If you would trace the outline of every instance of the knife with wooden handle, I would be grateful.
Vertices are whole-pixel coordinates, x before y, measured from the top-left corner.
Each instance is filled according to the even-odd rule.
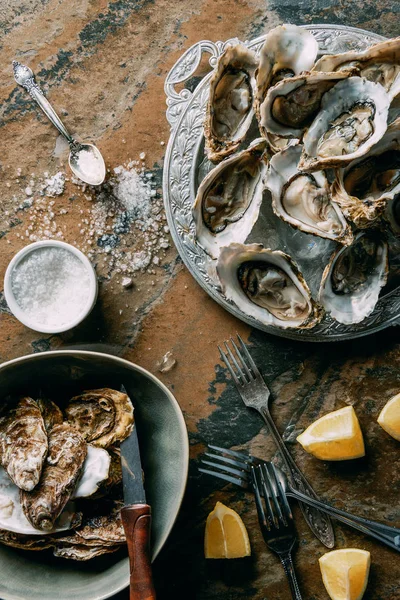
[[[123,492],[125,504],[121,511],[121,516],[126,536],[130,563],[130,600],[155,600],[156,596],[152,578],[150,547],[151,513],[151,508],[146,502],[137,433],[135,424],[129,437],[121,443],[121,460],[123,480]],[[125,388],[121,385],[121,391],[126,394]]]

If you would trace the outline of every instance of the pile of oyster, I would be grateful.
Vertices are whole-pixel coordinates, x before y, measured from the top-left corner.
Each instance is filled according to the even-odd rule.
[[[69,400],[62,410],[50,400],[42,398],[37,400],[27,397],[12,400],[5,406],[0,422],[0,542],[13,547],[31,550],[41,550],[52,548],[55,556],[80,560],[86,560],[118,550],[126,541],[120,514],[122,503],[122,476],[119,445],[133,430],[133,407],[127,395],[108,388],[103,388],[86,392]]]
[[[387,236],[397,237],[400,231],[400,217],[396,195],[400,190],[400,121],[398,108],[400,104],[400,38],[378,43],[361,53],[351,52],[318,58],[318,45],[311,32],[293,25],[282,25],[269,32],[258,57],[244,45],[228,46],[219,60],[212,77],[204,127],[206,155],[216,165],[201,182],[193,207],[197,242],[216,263],[216,269],[224,296],[242,311],[264,324],[285,328],[312,328],[319,322],[325,312],[342,324],[359,323],[373,311],[389,272]],[[334,244],[314,299],[295,259],[278,249],[271,250],[259,244],[246,244],[265,202],[272,203],[273,212],[291,227]],[[255,121],[260,134],[250,134]]]

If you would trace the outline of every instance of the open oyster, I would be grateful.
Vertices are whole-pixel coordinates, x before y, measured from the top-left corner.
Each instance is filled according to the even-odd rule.
[[[306,127],[310,125],[315,116],[319,111],[323,95],[340,81],[350,76],[353,71],[343,71],[336,73],[323,73],[317,72],[307,73],[283,80],[268,90],[264,100],[259,107],[259,121],[260,129],[264,135],[268,133],[291,138],[301,138]]]
[[[224,161],[210,172],[204,179],[199,187],[193,207],[193,216],[196,228],[196,238],[199,244],[213,259],[218,257],[220,248],[234,241],[241,243],[245,241],[258,217],[263,195],[264,181],[267,170],[266,139],[257,139],[247,149]]]
[[[386,241],[382,240],[376,232],[362,232],[356,236],[354,243],[350,246],[342,248],[335,252],[323,273],[319,295],[319,301],[325,309],[337,321],[344,324],[351,324],[360,322],[372,312],[377,302],[381,288],[386,284],[388,269],[388,250]]]
[[[337,170],[336,177],[332,187],[333,198],[342,208],[346,216],[350,219],[360,228],[364,228],[374,224],[376,219],[384,212],[387,202],[400,192],[400,118],[391,124],[382,138],[376,145],[372,147],[366,155],[352,162],[342,169]]]
[[[249,129],[254,114],[253,105],[255,86],[254,74],[257,64],[256,55],[242,44],[234,46],[229,46],[221,56],[210,82],[210,93],[206,113],[204,129],[207,157],[213,162],[217,162],[236,151]]]
[[[346,244],[351,244],[353,237],[351,230],[338,206],[332,201],[329,184],[323,171],[318,171],[310,174],[299,172],[298,165],[303,147],[299,144],[290,147],[272,157],[270,163],[270,169],[265,186],[271,191],[273,209],[276,215],[295,227],[305,232]]]
[[[400,37],[382,42],[376,44],[362,52],[352,51],[336,55],[326,55],[317,61],[313,69],[315,71],[336,71],[353,67],[357,67],[361,76],[368,80],[381,84],[387,91],[390,99],[395,98],[400,92]]]
[[[133,425],[133,407],[129,397],[125,394],[109,388],[102,388],[85,392],[71,399],[65,410],[68,421],[77,429],[86,441],[91,443],[95,446],[106,448],[117,442],[123,441],[131,433]]]
[[[370,148],[382,138],[386,130],[390,99],[382,86],[359,77],[351,77],[338,83],[322,97],[321,109],[303,138],[303,154],[299,164],[300,170],[310,172],[329,167],[336,167],[343,166],[368,152]]]
[[[101,484],[105,483],[109,476],[111,461],[111,456],[105,449],[87,444],[87,454],[79,480],[77,481],[75,489],[70,498],[89,497],[96,493],[100,485]]]
[[[269,88],[273,86],[283,79],[297,75],[304,71],[310,70],[316,59],[318,52],[318,43],[312,34],[307,30],[291,24],[285,24],[272,29],[267,35],[264,44],[260,52],[260,60],[258,68],[256,72],[256,107],[260,105],[263,101]]]
[[[259,244],[246,245],[233,243],[229,246],[222,248],[217,265],[217,270],[223,291],[227,299],[233,301],[240,310],[264,324],[285,328],[311,328],[321,319],[320,311],[312,299],[309,289],[297,266],[290,257],[282,252],[265,249]]]
[[[40,530],[48,531],[53,529],[54,523],[70,498],[81,473],[87,453],[87,444],[77,430],[67,422],[52,428],[49,435],[49,450],[39,484],[31,492],[21,491],[20,499],[23,511],[32,526]]]
[[[1,464],[18,487],[29,492],[38,484],[48,448],[48,441],[42,414],[36,401],[29,397],[23,397],[13,409],[0,419],[0,456]]]

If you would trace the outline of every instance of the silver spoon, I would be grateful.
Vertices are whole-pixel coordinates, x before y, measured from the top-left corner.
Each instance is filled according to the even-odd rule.
[[[75,140],[69,133],[59,117],[45,96],[39,85],[36,83],[33,72],[30,68],[22,64],[17,61],[13,61],[14,76],[17,83],[26,89],[30,95],[40,107],[52,123],[66,139],[70,145],[69,165],[74,174],[83,181],[91,185],[100,185],[104,180],[106,172],[104,160],[98,148],[92,144],[83,144]]]

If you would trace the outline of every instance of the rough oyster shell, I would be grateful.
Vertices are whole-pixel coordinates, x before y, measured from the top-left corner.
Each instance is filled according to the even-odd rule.
[[[273,325],[283,328],[310,328],[316,325],[321,317],[321,312],[312,299],[309,289],[297,266],[290,257],[282,252],[266,249],[260,244],[254,244],[246,245],[233,243],[229,246],[222,248],[217,265],[217,270],[223,291],[227,299],[235,303],[238,308],[248,315],[267,325]]]
[[[29,522],[37,529],[47,531],[53,529],[55,522],[73,493],[77,481],[81,473],[87,453],[87,444],[77,430],[67,422],[60,425],[55,425],[49,435],[49,450],[39,484],[30,492],[21,490],[20,499],[23,511]]]
[[[350,246],[342,248],[335,252],[323,273],[319,295],[319,301],[327,312],[340,323],[347,324],[359,323],[372,313],[378,300],[381,288],[386,284],[388,269],[388,252],[387,243],[374,232],[362,232],[356,236],[354,243]]]
[[[326,55],[320,58],[314,66],[313,71],[335,71],[352,67],[358,67],[361,76],[369,80],[383,85],[391,99],[395,98],[400,92],[400,37],[381,42],[376,44],[362,52],[352,51],[336,55]]]
[[[303,153],[299,166],[300,170],[310,172],[330,167],[340,167],[367,153],[370,148],[382,138],[386,130],[390,99],[382,86],[359,77],[351,77],[338,83],[329,91],[324,94],[321,103],[321,109],[303,138]]]
[[[200,246],[213,258],[217,258],[221,247],[235,241],[240,243],[245,241],[258,217],[263,195],[264,180],[267,170],[266,139],[257,139],[247,149],[224,161],[212,170],[204,179],[199,187],[193,207],[193,216],[196,228],[196,239]]]
[[[0,456],[1,464],[6,470],[8,474],[17,486],[23,490],[30,491],[38,484],[48,449],[48,441],[42,414],[36,401],[29,397],[19,399],[17,406],[0,419]]]
[[[46,431],[49,432],[54,425],[63,423],[64,418],[61,410],[55,403],[48,399],[41,398],[36,401],[42,414]]]
[[[253,106],[255,87],[254,73],[257,66],[257,62],[255,54],[241,43],[235,46],[229,46],[221,56],[210,82],[210,91],[204,127],[205,142],[207,155],[211,161],[217,162],[236,151],[246,134],[250,126],[254,112]]]
[[[354,71],[343,71],[336,73],[325,73],[315,72],[302,74],[279,82],[273,87],[269,89],[259,108],[259,122],[260,130],[264,135],[271,134],[277,135],[287,138],[301,138],[306,127],[310,125],[320,108],[322,96],[340,81],[350,76]]]
[[[398,194],[388,201],[383,216],[384,221],[387,223],[391,231],[396,237],[400,237],[400,194]]]
[[[105,448],[117,442],[121,442],[131,433],[133,425],[133,407],[129,397],[125,394],[109,388],[86,391],[82,394],[71,399],[65,410],[68,421],[75,427],[86,440],[96,446]]]
[[[396,119],[389,127],[380,141],[370,149],[368,153],[345,167],[336,171],[336,178],[332,186],[332,192],[333,198],[341,207],[345,215],[354,222],[357,227],[364,228],[373,225],[376,219],[384,212],[387,202],[400,192],[400,119]]]
[[[260,52],[260,61],[256,73],[256,112],[263,101],[269,88],[283,79],[297,75],[304,71],[310,70],[316,59],[318,52],[318,43],[312,34],[307,30],[291,24],[285,24],[270,30],[266,37],[264,44]]]
[[[318,171],[311,174],[303,173],[298,170],[298,165],[303,147],[299,144],[290,147],[272,157],[266,182],[266,186],[271,192],[273,209],[276,215],[295,227],[305,232],[336,241],[348,245],[353,241],[353,234],[340,209],[332,200],[329,183],[323,171]]]

